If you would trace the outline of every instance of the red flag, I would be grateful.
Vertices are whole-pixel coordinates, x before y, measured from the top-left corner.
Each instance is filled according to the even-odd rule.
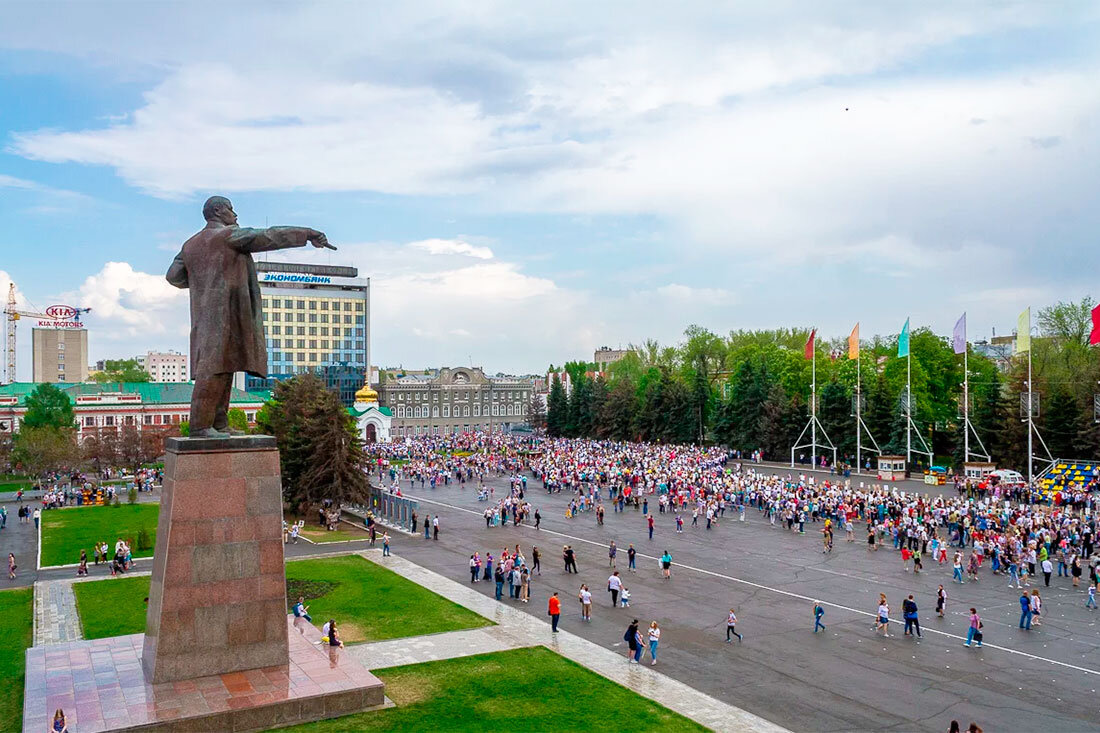
[[[1089,339],[1090,345],[1096,345],[1100,344],[1100,304],[1099,304],[1091,310],[1092,324],[1092,328]]]
[[[816,329],[813,329],[805,346],[804,356],[808,360],[812,360],[814,355],[814,350]]]

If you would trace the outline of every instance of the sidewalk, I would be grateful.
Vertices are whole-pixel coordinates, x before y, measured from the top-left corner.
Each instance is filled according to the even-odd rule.
[[[549,623],[487,597],[474,590],[397,556],[382,557],[381,550],[366,550],[356,554],[388,568],[408,579],[495,622],[498,626],[468,631],[460,631],[350,646],[349,651],[369,669],[430,661],[523,647],[542,645],[585,667],[715,731],[759,733],[785,733],[785,729],[746,711],[727,704],[673,679],[645,665],[630,665],[624,656],[563,630],[556,634],[551,633]]]
[[[21,587],[31,586],[37,578],[37,557],[38,535],[32,518],[25,524],[21,524],[17,515],[20,504],[13,501],[4,503],[8,514],[6,527],[0,531],[0,556],[3,560],[4,568],[4,578],[0,582],[0,588]],[[8,553],[14,553],[18,567],[16,580],[12,581],[6,579],[7,557]],[[28,502],[23,504],[32,508],[41,506],[38,501]]]

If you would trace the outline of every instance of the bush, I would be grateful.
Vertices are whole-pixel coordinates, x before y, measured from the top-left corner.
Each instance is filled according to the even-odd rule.
[[[131,487],[128,491],[128,503],[132,505],[137,503],[138,497],[138,493],[136,487]]]
[[[152,544],[150,535],[147,529],[143,525],[139,530],[136,542],[136,549],[140,551],[152,549]]]

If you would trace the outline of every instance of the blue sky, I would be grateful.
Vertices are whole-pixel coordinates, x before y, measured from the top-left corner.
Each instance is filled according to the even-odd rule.
[[[482,364],[493,371],[534,372],[605,345],[674,340],[693,322],[718,330],[817,325],[824,336],[844,336],[858,319],[863,334],[896,333],[906,316],[946,334],[964,309],[974,337],[1011,330],[1021,309],[1088,294],[1098,264],[1100,137],[1100,14],[1093,3],[923,3],[587,4],[150,3],[14,3],[0,9],[0,288],[12,278],[26,302],[41,307],[61,301],[95,308],[88,319],[92,359],[186,346],[186,297],[163,282],[163,273],[180,243],[201,226],[200,202],[215,192],[232,197],[244,225],[303,224],[325,230],[340,252],[296,252],[304,261],[356,265],[374,284],[373,354],[382,365]],[[29,333],[22,334],[21,374],[29,371]]]

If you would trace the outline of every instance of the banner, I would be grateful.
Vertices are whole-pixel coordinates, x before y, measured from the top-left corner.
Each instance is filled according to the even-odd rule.
[[[964,312],[955,325],[952,339],[954,354],[961,354],[966,353],[967,349],[966,330],[966,313]]]
[[[909,357],[909,333],[910,323],[908,317],[898,338],[898,348],[897,357]]]
[[[1021,313],[1018,319],[1016,345],[1017,353],[1022,353],[1030,351],[1030,306]]]
[[[1096,345],[1100,344],[1100,304],[1099,304],[1091,310],[1092,324],[1092,328],[1089,339],[1090,345]]]
[[[805,346],[804,356],[808,360],[812,360],[814,356],[814,346],[816,331],[816,329],[813,329]]]
[[[848,339],[848,355],[849,359],[858,359],[859,355],[859,322],[856,323]]]

